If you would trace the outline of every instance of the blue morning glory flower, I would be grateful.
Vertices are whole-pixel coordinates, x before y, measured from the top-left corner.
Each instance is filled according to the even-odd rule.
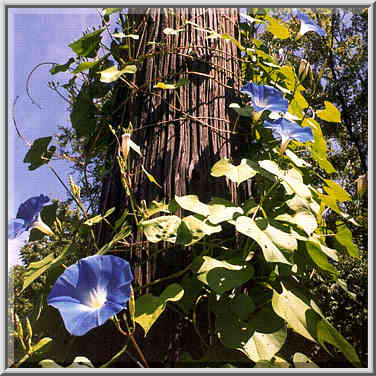
[[[11,221],[8,225],[8,238],[13,239],[21,235],[25,231],[32,227],[33,223],[37,221],[40,213],[46,203],[50,201],[49,197],[45,195],[41,194],[41,195],[30,198],[20,205],[16,215],[16,219]]]
[[[273,111],[277,111],[285,113],[288,108],[288,102],[286,98],[284,98],[283,93],[277,89],[270,86],[260,84],[260,85],[250,82],[241,88],[241,92],[247,94],[251,99],[253,107],[256,112],[261,112],[265,110]]]
[[[297,40],[298,39],[306,33],[310,31],[314,31],[315,32],[321,36],[325,37],[326,36],[326,32],[314,22],[305,14],[299,11],[296,12],[296,17],[300,19],[301,21],[301,25],[300,30],[297,36]]]
[[[79,336],[86,334],[89,330],[102,325],[113,316],[124,309],[130,297],[131,291],[131,284],[133,276],[128,262],[116,256],[106,255],[103,256],[95,255],[80,260],[66,269],[63,273],[57,280],[48,297],[48,304],[59,310],[66,328],[72,335]]]
[[[276,139],[281,139],[281,154],[285,151],[288,144],[291,139],[301,142],[314,141],[312,130],[310,127],[302,127],[295,123],[282,118],[275,121],[271,122],[265,121],[264,126],[266,128],[272,129],[273,135]]]

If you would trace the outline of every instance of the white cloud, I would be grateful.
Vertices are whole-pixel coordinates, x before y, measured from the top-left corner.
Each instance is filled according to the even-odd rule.
[[[12,266],[17,265],[23,265],[23,264],[20,251],[21,249],[25,244],[28,240],[30,233],[30,231],[26,231],[19,237],[15,239],[8,239],[8,271]]]

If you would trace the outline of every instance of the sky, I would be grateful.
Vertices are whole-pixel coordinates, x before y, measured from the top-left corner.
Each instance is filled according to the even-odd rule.
[[[17,136],[12,119],[12,105],[15,97],[19,96],[16,107],[15,116],[18,127],[24,138],[31,142],[41,137],[54,136],[57,132],[59,126],[70,126],[69,113],[66,102],[48,87],[48,82],[55,80],[64,83],[68,81],[68,75],[61,73],[53,76],[48,72],[53,65],[43,65],[34,72],[30,80],[30,91],[33,98],[43,109],[39,109],[29,98],[26,92],[26,84],[28,76],[35,66],[43,62],[64,63],[75,54],[68,45],[73,41],[79,39],[86,28],[100,23],[100,19],[95,8],[10,8],[8,16],[8,174],[8,219],[15,218],[20,204],[29,198],[43,193],[53,199],[65,200],[67,196],[66,192],[57,179],[46,165],[32,171],[28,170],[28,164],[22,163],[29,147]],[[28,238],[28,233],[24,233],[20,238],[8,241],[8,252],[9,262],[16,262],[18,257],[18,251]],[[63,180],[67,183],[70,170],[70,163],[65,161],[53,161],[52,165]]]

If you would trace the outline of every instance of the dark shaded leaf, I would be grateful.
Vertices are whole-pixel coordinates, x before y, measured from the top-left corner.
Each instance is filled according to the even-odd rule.
[[[64,72],[68,70],[70,66],[74,61],[74,58],[70,58],[65,64],[57,64],[53,66],[50,70],[50,72],[52,75],[56,74],[60,72]]]
[[[43,137],[45,138],[40,138],[34,141],[32,145],[26,155],[23,162],[26,163],[31,163],[28,167],[29,170],[34,170],[43,165],[49,162],[55,151],[57,147],[51,146],[48,150],[47,148],[49,144],[53,137]]]
[[[78,40],[73,42],[69,45],[72,49],[78,56],[85,57],[89,57],[94,58],[99,48],[99,44],[101,40],[101,34],[104,29],[102,28],[91,33],[85,35]]]

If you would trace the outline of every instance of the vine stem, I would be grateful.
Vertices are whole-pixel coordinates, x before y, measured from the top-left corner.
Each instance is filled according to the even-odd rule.
[[[129,338],[130,338],[137,352],[147,368],[150,368],[143,354],[134,337],[133,334],[129,334]]]
[[[106,368],[115,361],[125,352],[126,352],[127,346],[128,348],[128,344],[127,342],[117,354],[116,354],[109,360],[104,364],[99,367],[100,368]]]
[[[36,70],[41,66],[46,65],[58,65],[57,63],[53,62],[43,62],[35,66],[29,74],[27,78],[26,87],[26,91],[28,96],[32,103],[38,107],[40,109],[42,109],[42,107],[32,98],[30,88],[30,81],[31,77]]]
[[[87,213],[85,209],[82,205],[80,201],[73,195],[67,186],[57,173],[55,169],[51,166],[48,163],[47,165],[59,181],[74,200],[83,213],[86,219],[88,219],[89,218]],[[92,229],[91,228],[90,233],[92,238],[96,249],[99,250],[99,248],[96,242],[94,233]]]
[[[114,316],[113,317],[113,321],[116,327],[121,334],[126,337],[130,338],[138,354],[143,362],[145,366],[145,367],[150,368],[144,356],[133,335],[129,329],[127,321],[125,321],[126,325],[128,329],[128,333],[121,328],[120,322],[116,315]]]
[[[190,269],[192,265],[192,263],[190,263],[187,267],[180,271],[170,275],[166,277],[161,278],[153,281],[153,282],[141,286],[136,290],[138,290],[141,288],[149,287],[151,286],[159,283],[170,279],[175,278],[182,275]]]

